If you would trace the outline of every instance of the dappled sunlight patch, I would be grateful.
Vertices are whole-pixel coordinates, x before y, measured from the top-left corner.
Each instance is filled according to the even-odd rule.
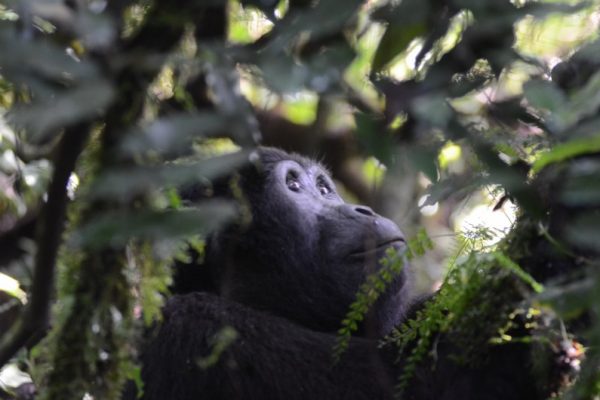
[[[0,273],[0,291],[4,292],[18,299],[23,303],[26,303],[27,299],[26,294],[20,287],[19,282],[15,279],[1,272]]]

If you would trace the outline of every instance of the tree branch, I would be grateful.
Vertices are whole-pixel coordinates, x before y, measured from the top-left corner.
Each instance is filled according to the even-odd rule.
[[[49,306],[54,284],[54,274],[57,256],[64,228],[64,222],[67,203],[67,184],[79,156],[89,135],[90,125],[87,121],[67,128],[61,140],[54,165],[54,171],[47,195],[47,201],[43,206],[38,224],[36,237],[37,251],[35,258],[33,279],[30,299],[18,322],[5,334],[1,337],[0,346],[0,367],[10,360],[18,350],[25,346],[38,331],[46,328],[49,316]]]

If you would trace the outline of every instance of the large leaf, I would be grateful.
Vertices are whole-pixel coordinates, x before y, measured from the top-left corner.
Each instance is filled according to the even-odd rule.
[[[261,135],[258,122],[251,106],[247,99],[240,93],[239,86],[239,75],[235,66],[224,54],[207,49],[204,55],[208,62],[206,64],[206,82],[217,100],[216,103],[219,111],[226,116],[229,121],[234,122],[230,125],[229,134],[240,146],[253,146],[261,140]]]
[[[452,175],[452,176],[434,183],[427,187],[425,194],[428,195],[426,199],[421,206],[433,205],[446,200],[452,197],[456,199],[462,199],[482,186],[486,183],[486,179],[479,176],[475,177],[471,176],[460,176]]]
[[[0,59],[0,64],[3,76],[16,82],[27,84],[30,76],[38,76],[49,80],[63,82],[82,82],[97,78],[98,70],[92,63],[85,61],[79,61],[68,55],[64,48],[41,39],[35,40],[24,40],[8,29],[1,29],[0,34],[0,54],[5,54]]]
[[[597,206],[600,202],[600,161],[594,157],[594,159],[586,158],[575,160],[569,164],[569,171],[568,178],[564,180],[564,184],[560,194],[560,200],[567,205],[576,206]]]
[[[47,0],[45,1],[34,1],[27,4],[30,13],[57,26],[60,31],[72,31],[82,42],[86,49],[103,49],[112,44],[117,37],[116,28],[113,19],[106,14],[89,11],[94,7],[72,7],[67,3],[60,1]]]
[[[248,6],[255,7],[263,12],[270,18],[272,18],[277,7],[279,3],[279,0],[240,0],[240,2],[244,7]]]
[[[433,147],[417,146],[413,146],[408,154],[411,161],[415,168],[422,172],[433,182],[437,182],[439,178],[438,164],[437,166],[439,149]]]
[[[384,121],[367,114],[357,112],[354,116],[356,125],[356,130],[355,132],[361,145],[366,149],[367,153],[373,155],[384,164],[391,165],[393,150],[393,140],[389,133],[385,128]]]
[[[192,114],[187,113],[175,114],[161,119],[157,119],[147,126],[129,133],[122,143],[121,151],[126,154],[136,155],[149,151],[167,156],[177,155],[190,149],[193,138],[220,135],[226,135],[228,131],[234,129],[238,121],[218,112],[200,112]]]
[[[263,50],[274,54],[279,54],[284,49],[288,48],[300,34],[308,33],[312,40],[341,31],[352,19],[364,1],[361,0],[329,0],[325,1],[319,1],[314,7],[301,11],[295,10],[287,15],[280,23],[275,26],[271,39]]]
[[[520,15],[530,15],[536,18],[544,18],[553,13],[560,13],[569,14],[578,12],[585,8],[590,6],[590,3],[585,1],[580,1],[573,4],[566,4],[558,2],[553,4],[549,2],[528,2],[518,9]]]
[[[382,69],[399,54],[404,51],[413,40],[427,33],[428,29],[428,20],[430,12],[432,12],[432,4],[427,0],[423,1],[419,0],[406,0],[397,4],[388,4],[375,10],[372,15],[375,20],[387,22],[388,26],[380,41],[374,56],[372,67],[373,71],[377,72]]]
[[[45,99],[41,101],[35,101],[31,104],[15,107],[11,113],[10,118],[13,123],[26,129],[29,139],[34,142],[42,140],[52,134],[59,133],[61,128],[79,121],[96,116],[107,106],[114,96],[114,89],[108,81],[96,80],[72,89],[58,92],[55,98]]]
[[[596,72],[587,82],[583,88],[575,92],[568,103],[554,114],[552,120],[558,130],[566,131],[583,119],[595,115],[600,106],[600,72]]]
[[[563,92],[559,89],[551,82],[544,80],[531,80],[526,82],[523,87],[525,96],[532,106],[554,112],[560,110],[560,108],[564,106],[567,101],[567,99]]]
[[[382,69],[397,56],[406,49],[413,40],[423,35],[427,32],[427,28],[424,22],[417,21],[410,24],[404,25],[390,25],[386,30],[378,46],[373,59],[372,68],[374,72],[378,72]]]
[[[257,61],[262,73],[262,77],[267,85],[276,92],[283,93],[297,92],[304,89],[308,89],[320,93],[327,92],[338,85],[343,78],[343,73],[354,58],[355,54],[348,44],[344,43],[326,48],[301,63],[295,60],[291,56],[266,54]]]
[[[98,177],[90,193],[93,197],[101,197],[116,198],[126,201],[141,193],[145,193],[168,185],[178,187],[190,183],[198,182],[205,183],[215,178],[226,174],[248,162],[250,151],[241,151],[234,153],[185,164],[170,164],[159,166],[141,166],[125,169],[107,171]]]
[[[594,299],[593,292],[597,290],[593,277],[587,277],[585,278],[565,285],[546,287],[544,292],[536,297],[536,300],[544,304],[550,305],[554,311],[558,313],[563,318],[568,320],[580,316],[588,308]]]
[[[137,238],[153,239],[179,237],[188,235],[209,233],[226,221],[232,218],[235,214],[235,207],[232,202],[210,202],[196,208],[154,211],[150,210],[128,211],[111,211],[101,214],[72,234],[70,242],[73,245],[96,249],[106,246],[120,246],[126,244],[130,239]]]
[[[600,152],[600,135],[596,135],[594,136],[575,139],[555,146],[549,151],[541,155],[534,163],[532,167],[532,172],[538,172],[548,165],[567,160],[580,155]]]
[[[411,110],[420,120],[432,125],[443,129],[447,127],[448,123],[452,120],[455,115],[454,111],[447,101],[443,94],[439,92],[435,92],[424,96],[416,97],[411,104]]]
[[[578,218],[567,226],[567,233],[569,241],[576,246],[585,247],[589,248],[590,250],[597,251],[598,247],[598,243],[600,243],[600,215],[596,213],[597,214],[586,215]]]

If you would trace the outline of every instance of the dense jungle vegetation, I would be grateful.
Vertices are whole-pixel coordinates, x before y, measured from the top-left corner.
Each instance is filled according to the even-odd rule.
[[[550,346],[552,353],[540,352],[540,379],[555,379],[557,399],[600,399],[600,2],[556,0],[318,0],[72,0],[17,0],[0,2],[0,363],[0,399],[26,399],[34,385],[41,399],[118,399],[126,380],[140,381],[135,347],[145,327],[157,320],[169,287],[173,261],[186,258],[189,245],[201,252],[206,234],[237,214],[235,202],[211,199],[210,189],[203,200],[191,207],[180,198],[180,187],[228,175],[245,162],[256,145],[270,145],[318,158],[328,166],[347,200],[367,205],[398,222],[413,238],[416,290],[424,294],[439,289],[439,295],[414,320],[383,340],[400,345],[416,340],[410,363],[434,356],[436,335],[441,332],[454,340],[466,362],[485,356],[488,347],[516,341]],[[340,326],[339,344],[331,353],[341,353],[354,325],[352,313]],[[369,287],[364,287],[357,304],[371,305]],[[411,379],[409,372],[398,378],[399,394]],[[372,278],[371,285],[385,285],[385,279]]]

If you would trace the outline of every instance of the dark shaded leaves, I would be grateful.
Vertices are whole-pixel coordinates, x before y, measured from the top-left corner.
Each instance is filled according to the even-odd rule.
[[[382,69],[398,55],[405,50],[414,39],[421,36],[427,32],[426,26],[422,22],[416,21],[406,25],[390,25],[385,32],[375,53],[372,68],[375,73]]]
[[[531,80],[526,82],[523,87],[525,96],[532,106],[554,112],[559,110],[567,101],[567,99],[563,92],[558,89],[553,83],[545,80]]]
[[[148,192],[169,185],[177,187],[194,182],[208,182],[212,179],[226,174],[248,162],[250,151],[241,151],[234,153],[183,164],[170,164],[159,166],[140,166],[119,170],[108,170],[98,177],[95,184],[90,193],[93,197],[117,198],[124,201],[130,200],[138,194]]]
[[[568,320],[580,316],[590,304],[593,299],[592,293],[595,289],[595,283],[593,277],[587,277],[580,280],[570,283],[558,286],[547,287],[545,291],[536,298],[540,303],[551,305],[553,310],[559,313],[561,317]]]
[[[461,199],[473,192],[478,188],[486,183],[485,179],[481,177],[459,176],[450,176],[450,177],[434,183],[427,188],[425,194],[429,195],[421,206],[422,207],[435,204],[446,200],[451,197]]]
[[[256,61],[261,70],[261,75],[267,85],[276,92],[284,93],[297,92],[305,89],[309,89],[319,93],[327,92],[338,85],[343,76],[343,72],[355,57],[355,53],[347,43],[342,43],[328,47],[302,61],[297,61],[292,56],[267,54]]]
[[[88,62],[76,60],[65,52],[65,49],[44,40],[28,41],[17,37],[15,33],[5,28],[0,31],[0,54],[10,54],[10,57],[0,57],[0,64],[3,76],[10,79],[14,82],[28,83],[32,76],[56,82],[83,82],[98,77],[98,70],[94,65]]]
[[[596,160],[584,158],[572,162],[569,169],[569,177],[565,179],[564,186],[561,191],[560,200],[565,204],[571,206],[594,206],[600,204],[600,162]]]
[[[597,250],[600,242],[600,214],[594,213],[595,214],[581,216],[567,226],[567,236],[570,242],[576,246],[588,248],[591,250]]]
[[[305,33],[309,34],[312,40],[340,31],[349,23],[363,2],[359,0],[331,0],[327,1],[319,1],[316,6],[305,10],[291,12],[278,24],[274,27],[273,34],[268,43],[262,50],[273,54],[277,54],[282,50],[289,47],[300,34]]]
[[[389,133],[385,128],[384,121],[380,119],[367,114],[356,112],[354,116],[356,124],[356,134],[360,143],[366,150],[370,154],[374,155],[378,160],[387,165],[390,165],[392,158],[393,141]]]
[[[111,211],[100,214],[86,225],[74,232],[71,240],[72,244],[85,247],[89,249],[98,249],[107,246],[118,246],[126,244],[130,239],[137,238],[151,239],[170,238],[196,234],[205,234],[214,230],[221,224],[235,216],[235,207],[229,202],[218,202],[204,203],[200,208],[156,211],[149,210],[131,211]]]
[[[151,151],[166,156],[173,156],[189,150],[194,139],[199,137],[216,136],[226,136],[228,132],[236,130],[238,121],[220,113],[214,112],[201,112],[192,114],[187,113],[175,114],[171,116],[156,120],[147,126],[130,133],[123,141],[121,148],[124,154],[133,155]]]
[[[34,102],[28,105],[21,105],[13,109],[10,115],[11,122],[26,129],[28,137],[33,142],[44,140],[50,135],[59,133],[61,128],[82,120],[95,117],[110,103],[114,95],[113,88],[108,81],[98,80],[89,82],[85,85],[69,90],[58,92],[55,98],[49,98]]]

